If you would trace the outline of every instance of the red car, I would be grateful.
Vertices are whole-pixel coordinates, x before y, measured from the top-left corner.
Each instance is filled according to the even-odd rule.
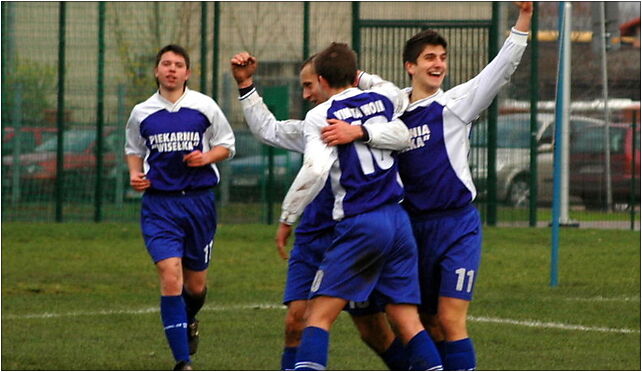
[[[55,127],[22,127],[20,130],[20,152],[30,152],[35,147],[56,136],[57,130]],[[2,133],[2,155],[11,155],[16,147],[16,132],[14,127],[4,127]]]
[[[569,179],[571,184],[570,192],[582,198],[585,205],[591,207],[606,207],[607,196],[605,154],[604,125],[595,125],[583,129],[576,136],[571,144],[569,159],[571,165]],[[611,124],[609,128],[610,146],[610,164],[612,199],[614,204],[628,204],[632,195],[635,201],[640,202],[640,130],[638,126],[634,138],[631,124]],[[633,187],[632,191],[632,177],[635,177]]]
[[[55,189],[56,175],[57,137],[53,136],[29,152],[23,152],[18,157],[18,163],[16,167],[14,155],[9,154],[2,157],[3,172],[2,177],[3,188],[12,187],[15,182],[20,191],[20,195],[32,199],[45,199],[53,194]],[[75,197],[85,197],[93,195],[96,169],[96,130],[92,128],[66,130],[63,137],[64,151],[65,192],[69,195]],[[116,131],[114,127],[105,128],[103,158],[104,170],[107,177],[124,163],[123,157],[115,154],[123,154],[121,143],[124,139],[124,132]],[[15,178],[14,173],[19,171],[19,178]],[[117,136],[123,136],[122,140]]]

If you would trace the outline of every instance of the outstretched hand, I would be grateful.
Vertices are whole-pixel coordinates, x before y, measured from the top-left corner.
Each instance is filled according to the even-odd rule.
[[[232,74],[234,78],[237,83],[239,88],[244,88],[249,87],[253,83],[252,78],[258,66],[258,59],[247,52],[241,52],[232,57],[230,61]]]

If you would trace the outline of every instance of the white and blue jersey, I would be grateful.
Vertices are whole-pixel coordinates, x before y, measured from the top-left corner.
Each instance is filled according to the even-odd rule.
[[[405,193],[404,206],[412,216],[423,213],[463,208],[474,200],[476,193],[468,162],[468,157],[470,146],[469,137],[472,123],[490,104],[499,91],[509,80],[519,63],[526,46],[527,35],[513,29],[510,36],[496,57],[474,78],[445,92],[441,89],[431,96],[411,103],[401,118],[407,125],[411,134],[412,146],[399,155],[399,172],[404,183]],[[412,92],[406,88],[407,93]]]
[[[306,115],[304,131],[306,143],[303,165],[286,196],[283,203],[281,220],[287,223],[294,223],[303,210],[322,189],[329,174],[334,197],[333,218],[338,221],[344,218],[368,211],[388,203],[398,203],[403,195],[393,151],[373,148],[366,144],[358,142],[332,147],[326,145],[321,138],[321,128],[328,126],[327,119],[336,118],[357,125],[389,123],[400,115],[407,104],[407,98],[404,94],[395,95],[399,90],[389,83],[375,90],[363,91],[357,88],[349,88],[337,94],[313,109]]]
[[[144,159],[144,172],[152,184],[152,189],[159,191],[176,191],[211,188],[219,183],[220,179],[219,171],[214,163],[203,167],[188,167],[182,157],[198,149],[204,153],[216,146],[223,146],[230,150],[230,158],[235,154],[234,135],[226,118],[216,103],[208,96],[186,88],[183,96],[173,103],[162,97],[158,92],[145,101],[135,106],[127,123],[125,154],[136,155]]]
[[[336,221],[331,217],[334,203],[334,196],[328,179],[322,190],[311,203],[306,206],[301,219],[295,231],[295,242],[290,254],[287,278],[284,293],[283,303],[288,303],[295,300],[304,300],[308,298],[313,278],[321,263],[326,250],[331,244]],[[239,97],[243,108],[245,118],[251,132],[262,142],[268,145],[302,153],[305,151],[304,120],[289,120],[277,121],[253,86]],[[400,150],[408,146],[409,140],[405,124],[400,121],[389,123],[368,123],[364,125],[369,134],[369,144],[374,147]],[[379,307],[371,307],[359,302],[349,309],[359,314],[379,310]],[[375,75],[369,75],[369,81],[373,86],[387,83]]]
[[[304,163],[283,203],[281,222],[294,223],[300,212],[322,189],[329,174],[334,198],[333,218],[338,221],[331,246],[327,250],[311,287],[310,297],[321,296],[339,297],[349,301],[360,302],[365,301],[373,294],[387,303],[419,303],[419,287],[416,262],[417,251],[407,215],[399,205],[403,192],[396,167],[395,156],[392,151],[375,149],[365,144],[357,142],[330,148],[320,138],[321,129],[327,125],[326,119],[335,118],[357,125],[368,123],[387,123],[396,118],[406,106],[406,98],[393,84],[375,90],[363,91],[356,88],[348,88],[335,95],[309,112],[306,117],[304,130],[306,142]]]
[[[205,270],[210,264],[216,228],[215,198],[210,189],[219,183],[219,172],[214,164],[198,167],[188,167],[182,157],[198,149],[204,153],[217,146],[227,147],[232,157],[235,150],[233,133],[227,120],[220,109],[211,98],[186,88],[184,94],[174,103],[167,100],[158,92],[147,100],[135,106],[127,123],[125,153],[144,159],[144,174],[152,183],[143,196],[141,210],[141,228],[146,247],[154,263],[168,258],[180,257],[184,268],[196,271]]]
[[[410,216],[419,252],[419,273],[422,299],[421,310],[435,314],[440,296],[471,300],[481,258],[482,230],[479,213],[472,204],[476,194],[467,159],[470,147],[469,138],[472,123],[490,104],[501,88],[506,84],[517,67],[526,46],[527,34],[512,30],[511,34],[498,54],[475,78],[446,92],[440,90],[433,95],[412,103],[401,117],[408,127],[412,137],[412,145],[399,155],[399,169],[406,193],[403,204]]]

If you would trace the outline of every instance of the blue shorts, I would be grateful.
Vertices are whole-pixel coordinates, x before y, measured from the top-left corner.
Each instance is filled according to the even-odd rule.
[[[342,298],[349,301],[360,302],[366,301],[372,293],[376,293],[388,303],[401,303],[418,304],[420,299],[417,272],[417,252],[408,216],[398,204],[390,204],[366,213],[344,219],[335,226],[335,237],[316,274],[311,289],[310,298],[322,295]]]
[[[287,304],[292,301],[308,299],[312,282],[317,271],[323,259],[323,255],[332,242],[334,229],[329,229],[324,232],[316,234],[313,238],[308,236],[295,236],[295,240],[293,248],[290,253],[288,265],[288,269],[284,292],[283,303]]]
[[[214,193],[209,190],[188,192],[184,195],[180,193],[152,193],[146,192],[143,196],[141,210],[141,228],[146,247],[154,263],[172,257],[182,258],[183,267],[195,271],[201,271],[206,269],[210,263],[216,226],[216,214]]]
[[[419,274],[422,300],[421,311],[435,314],[437,310],[438,296],[451,297],[469,301],[472,300],[474,286],[481,259],[482,228],[479,213],[472,204],[461,209],[411,218],[419,253]]]
[[[333,239],[334,229],[331,229],[324,232],[316,234],[312,237],[308,236],[302,237],[299,236],[295,237],[295,242],[290,254],[287,277],[284,291],[283,304],[287,304],[293,301],[308,299],[312,282],[321,263],[325,252],[331,244]],[[385,311],[385,300],[373,293],[367,301],[359,302],[350,301],[344,309],[348,313],[355,316],[372,314]]]

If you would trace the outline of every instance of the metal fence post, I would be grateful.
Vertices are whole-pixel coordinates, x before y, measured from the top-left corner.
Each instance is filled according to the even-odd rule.
[[[636,154],[636,144],[639,139],[636,135],[637,117],[636,111],[632,109],[632,131],[631,152],[632,156],[631,161],[631,172],[630,195],[630,229],[634,231],[635,225],[635,198],[636,174],[635,170]]]
[[[487,191],[488,195],[487,216],[487,224],[494,227],[497,223],[497,185],[496,162],[497,138],[497,117],[498,113],[497,98],[495,98],[490,106],[488,110],[488,131],[487,154]],[[498,28],[499,20],[499,4],[493,1],[492,10],[492,22],[490,30],[489,45],[489,63],[495,57],[498,52],[498,46],[499,32]]]
[[[533,12],[531,32],[531,41],[530,96],[530,188],[529,211],[529,226],[534,228],[537,224],[537,215],[538,189],[538,145],[537,141],[538,125],[537,116],[538,112],[539,90],[538,62],[539,60],[539,46],[538,33],[539,29],[538,22],[538,2],[533,2]]]
[[[201,29],[200,52],[200,63],[201,67],[200,84],[200,92],[206,95],[207,89],[207,2],[201,2]]]
[[[98,2],[98,48],[97,71],[97,96],[96,129],[96,163],[95,198],[94,221],[99,223],[102,219],[102,193],[103,187],[104,149],[104,68],[105,46],[105,10],[106,2]]]
[[[62,210],[64,179],[64,139],[64,117],[65,105],[64,98],[65,68],[66,26],[66,2],[63,1],[59,3],[59,34],[58,65],[57,109],[57,150],[55,196],[55,218],[56,222],[63,222],[63,208]]]

